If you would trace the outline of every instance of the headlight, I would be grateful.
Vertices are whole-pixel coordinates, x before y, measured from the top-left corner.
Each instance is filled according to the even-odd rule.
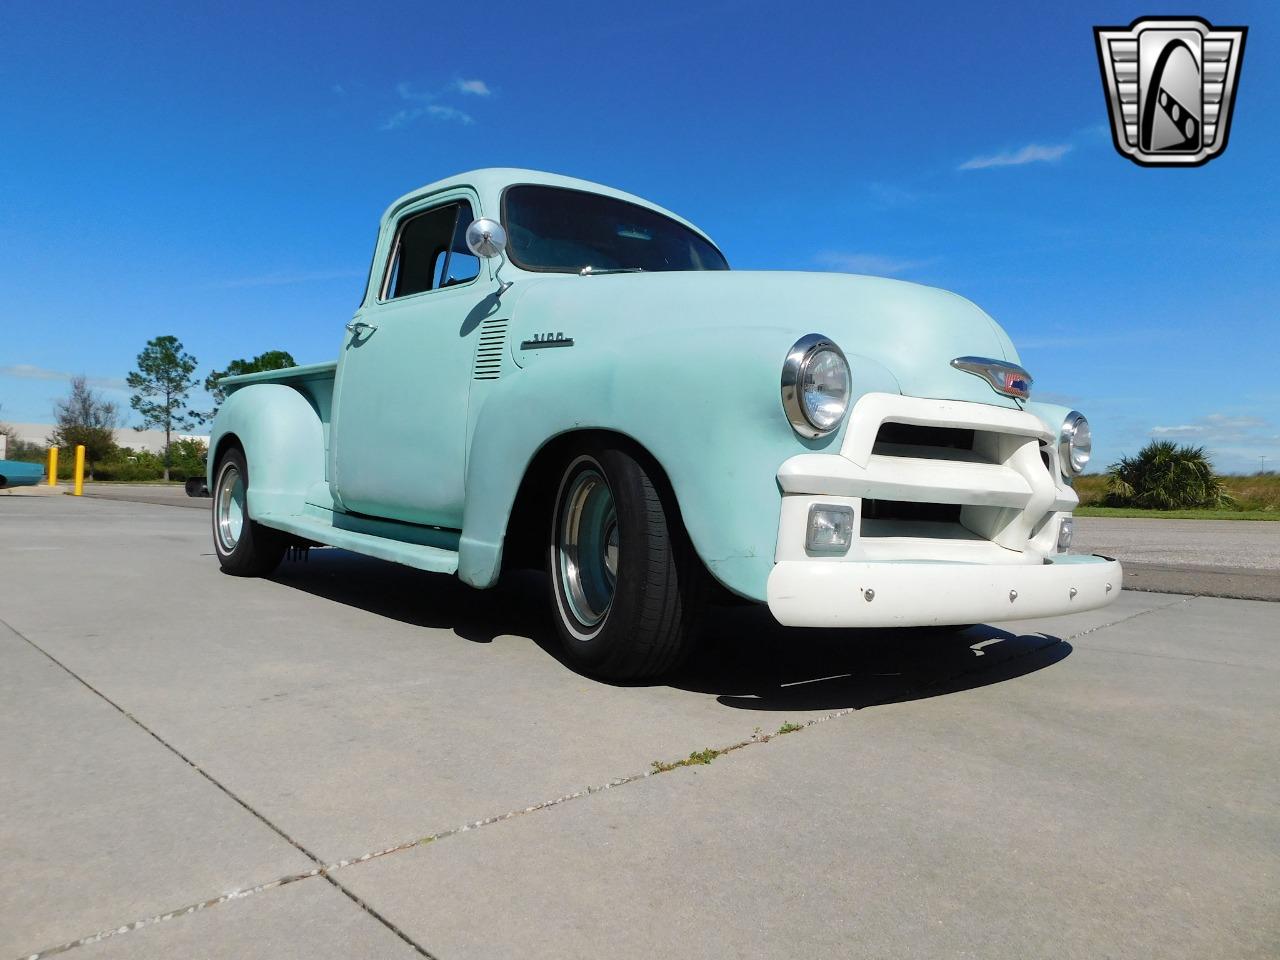
[[[817,334],[809,334],[797,341],[789,351],[784,363],[781,382],[782,406],[794,429],[803,436],[814,438],[826,435],[837,429],[848,410],[851,388],[851,378],[848,363],[840,348],[827,338]]]
[[[1080,475],[1085,469],[1091,457],[1091,432],[1087,419],[1081,414],[1073,410],[1067,416],[1063,424],[1060,435],[1059,454],[1063,470],[1070,475]]]

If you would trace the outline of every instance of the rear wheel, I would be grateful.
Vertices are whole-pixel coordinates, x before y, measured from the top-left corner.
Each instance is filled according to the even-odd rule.
[[[592,445],[568,460],[556,493],[547,562],[556,624],[568,660],[585,672],[620,680],[635,680],[657,676],[673,668],[686,656],[693,642],[708,576],[689,542],[673,502],[655,482],[646,466],[629,452],[617,447]]]
[[[223,571],[236,576],[266,576],[279,565],[287,545],[287,538],[280,532],[256,523],[250,515],[247,502],[248,470],[244,452],[237,448],[231,448],[221,457],[215,476],[212,516],[214,547]]]

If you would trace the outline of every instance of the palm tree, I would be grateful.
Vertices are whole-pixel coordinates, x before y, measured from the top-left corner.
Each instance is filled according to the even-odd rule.
[[[1232,503],[1221,478],[1215,475],[1212,463],[1202,447],[1181,446],[1169,441],[1151,441],[1134,457],[1123,456],[1108,468],[1108,490],[1106,501],[1108,505],[1170,510],[1194,508],[1220,508]]]

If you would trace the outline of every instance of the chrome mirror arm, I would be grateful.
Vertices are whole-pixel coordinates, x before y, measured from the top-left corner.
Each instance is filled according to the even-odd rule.
[[[489,262],[491,278],[499,283],[498,298],[512,286],[512,281],[502,281],[499,276],[500,269],[505,262],[504,250],[507,244],[507,235],[504,227],[497,221],[485,217],[474,221],[468,226],[465,237],[467,245],[472,254]],[[495,266],[494,260],[498,261]]]
[[[500,255],[497,259],[496,266],[491,259],[490,264],[490,269],[491,279],[495,280],[499,286],[495,296],[500,298],[513,284],[513,281],[505,281],[500,278],[500,271],[506,262],[506,258]]]

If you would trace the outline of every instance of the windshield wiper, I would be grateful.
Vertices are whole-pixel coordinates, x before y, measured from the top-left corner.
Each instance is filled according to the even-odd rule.
[[[582,268],[579,272],[580,276],[597,275],[619,273],[627,273],[644,272],[643,268],[635,267],[597,268],[587,265]]]

